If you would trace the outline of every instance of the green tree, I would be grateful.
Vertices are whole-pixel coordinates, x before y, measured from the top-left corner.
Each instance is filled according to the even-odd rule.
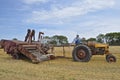
[[[99,34],[96,38],[97,42],[104,43],[104,38],[105,38],[104,34]]]
[[[108,44],[113,45],[120,45],[120,32],[115,32],[111,33],[107,33],[105,36],[105,39]]]
[[[12,40],[19,40],[17,38],[13,38]]]
[[[68,43],[68,38],[66,36],[60,35],[55,35],[51,37],[47,36],[45,36],[44,39],[48,39],[49,40],[48,43],[49,44],[59,45]]]
[[[46,36],[43,37],[46,39],[50,39],[52,37]]]
[[[86,40],[88,41],[96,41],[96,38],[90,38],[88,39]]]
[[[51,38],[55,40],[53,41],[57,40],[60,44],[64,44],[68,43],[68,38],[66,36],[60,35],[56,35]]]

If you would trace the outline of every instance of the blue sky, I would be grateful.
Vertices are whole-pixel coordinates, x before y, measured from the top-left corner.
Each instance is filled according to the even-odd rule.
[[[120,0],[0,0],[0,39],[11,39],[16,38],[20,40],[24,40],[24,37],[28,28],[31,29],[35,29],[36,31],[36,35],[37,37],[37,33],[40,31],[44,32],[46,34],[43,36],[63,35],[67,36],[69,40],[70,43],[72,40],[76,35],[77,34],[79,34],[81,38],[83,37],[88,38],[92,37],[96,37],[98,34],[103,33],[103,34],[111,32],[120,32]]]

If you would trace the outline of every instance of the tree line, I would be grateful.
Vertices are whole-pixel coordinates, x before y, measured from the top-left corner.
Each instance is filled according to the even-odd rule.
[[[92,38],[92,37],[88,39],[84,38],[86,37],[81,38],[81,41],[84,42],[93,41],[101,43],[106,43],[110,45],[120,45],[120,32],[110,32],[112,33],[100,34],[97,36],[95,37],[97,38]],[[60,35],[56,35],[52,37],[48,37],[47,35],[48,38],[52,38],[53,40],[49,43],[53,44],[57,44],[56,38],[58,40],[60,44],[67,44],[68,42],[68,38],[65,36],[62,35],[58,36]]]
[[[84,38],[81,39],[83,42],[86,41],[84,42],[93,41],[101,43],[106,43],[110,45],[120,45],[120,32],[110,32],[112,33],[100,34],[97,36],[95,37],[97,38],[92,38],[92,37],[88,39]],[[68,38],[65,36],[60,35],[62,36],[60,36],[56,35],[51,38],[54,38],[59,39],[60,44],[64,44],[68,43]],[[55,44],[56,44],[56,41],[51,42]]]
[[[110,45],[120,45],[120,32],[111,32],[113,33],[100,34],[95,38],[90,38],[86,41],[95,41],[101,43],[106,43]]]
[[[90,41],[95,41],[101,43],[106,43],[110,45],[120,45],[120,32],[110,32],[112,33],[100,34],[95,38],[92,38],[92,37],[88,39],[84,38],[82,38],[80,39],[84,42],[85,40],[85,42]],[[44,39],[51,39],[47,42],[49,43],[52,44],[56,44],[55,45],[59,43],[60,44],[68,44],[68,38],[66,36],[62,35],[55,35],[51,37],[47,36],[44,36]],[[15,40],[17,39],[15,38],[14,38]]]
[[[97,37],[97,41],[102,43],[105,42],[109,44],[110,45],[120,45],[120,32],[114,32],[112,33],[106,33],[105,35],[103,34],[99,34]]]

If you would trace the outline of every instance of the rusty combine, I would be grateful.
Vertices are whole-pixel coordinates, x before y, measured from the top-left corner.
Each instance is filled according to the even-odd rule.
[[[38,63],[45,60],[50,60],[55,58],[55,57],[54,55],[49,53],[48,51],[50,48],[50,46],[45,44],[43,44],[39,41],[42,39],[42,35],[44,34],[43,32],[39,32],[38,41],[35,41],[35,30],[32,30],[28,29],[27,34],[25,37],[25,40],[24,41],[12,40],[8,40],[2,39],[0,43],[1,47],[2,48],[3,48],[6,53],[10,55],[15,59],[21,59],[23,56],[28,58],[29,59],[34,63]]]

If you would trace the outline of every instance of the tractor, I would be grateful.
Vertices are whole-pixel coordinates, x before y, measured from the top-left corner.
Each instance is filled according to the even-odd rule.
[[[88,41],[90,42],[80,44],[75,46],[73,50],[72,55],[74,61],[82,62],[86,62],[90,61],[90,60],[93,54],[94,55],[104,55],[105,53],[106,57],[106,61],[109,62],[116,62],[116,57],[112,55],[109,51],[109,45],[107,44],[94,42],[92,41]]]

